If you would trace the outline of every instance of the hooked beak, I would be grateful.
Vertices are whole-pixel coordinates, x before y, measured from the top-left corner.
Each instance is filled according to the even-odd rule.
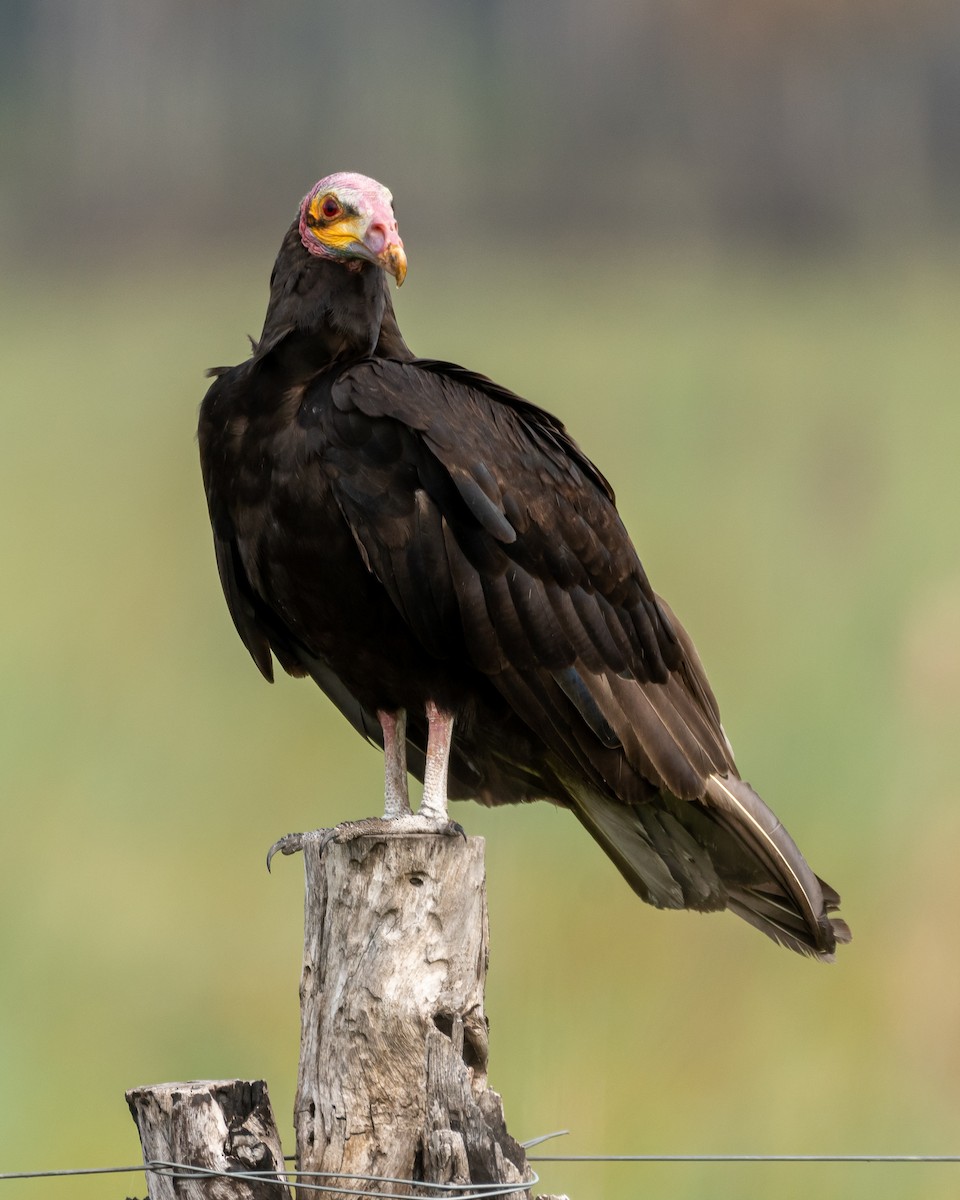
[[[403,284],[407,270],[407,260],[403,246],[399,241],[393,242],[386,245],[378,256],[376,260],[382,268],[395,277],[398,288]]]
[[[362,234],[361,243],[366,258],[394,276],[398,286],[402,285],[407,272],[407,259],[394,217],[392,212],[383,216],[375,216],[367,225]]]

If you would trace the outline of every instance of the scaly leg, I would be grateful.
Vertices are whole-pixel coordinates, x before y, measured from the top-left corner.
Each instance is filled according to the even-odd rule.
[[[385,796],[384,819],[395,819],[411,813],[408,791],[408,780],[406,764],[406,713],[403,708],[393,712],[378,709],[377,716],[383,732],[385,767]]]
[[[430,701],[426,704],[428,730],[423,797],[419,812],[413,815],[409,804],[406,765],[405,710],[393,713],[380,709],[377,714],[383,731],[385,762],[385,817],[345,822],[331,829],[302,834],[290,834],[273,844],[267,856],[268,871],[274,854],[290,855],[302,850],[306,840],[318,839],[321,851],[331,842],[342,842],[368,835],[385,836],[401,836],[407,834],[437,834],[467,836],[461,826],[448,818],[447,782],[454,718]]]
[[[448,820],[448,798],[447,793],[448,771],[454,720],[453,714],[444,713],[433,701],[427,701],[428,736],[425,765],[423,798],[419,811],[420,816],[440,821]]]

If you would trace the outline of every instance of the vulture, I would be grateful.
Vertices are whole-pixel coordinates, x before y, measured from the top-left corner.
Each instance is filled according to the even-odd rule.
[[[813,872],[783,825],[739,773],[699,656],[668,604],[654,592],[617,510],[612,487],[557,418],[478,372],[411,352],[399,330],[386,277],[402,283],[408,266],[388,189],[363,175],[336,172],[309,190],[276,256],[263,331],[240,366],[215,368],[199,417],[199,450],[220,581],[236,630],[262,675],[272,682],[274,658],[291,676],[311,676],[358,732],[385,752],[385,821],[394,830],[449,831],[448,796],[494,805],[546,800],[572,811],[643,900],[661,909],[730,910],[782,945],[826,961],[851,934],[836,911],[839,895]],[[418,814],[408,804],[408,771],[425,785]]]

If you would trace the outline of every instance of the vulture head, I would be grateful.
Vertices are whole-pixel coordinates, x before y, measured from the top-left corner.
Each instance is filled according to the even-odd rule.
[[[339,262],[353,270],[359,270],[364,263],[376,264],[394,276],[399,287],[405,278],[407,261],[394,214],[392,194],[377,181],[356,173],[343,172],[330,175],[317,182],[301,202],[299,228],[302,243],[308,252],[320,258]]]

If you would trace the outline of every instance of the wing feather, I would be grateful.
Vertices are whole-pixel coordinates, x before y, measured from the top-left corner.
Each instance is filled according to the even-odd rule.
[[[481,576],[467,559],[449,524],[444,520],[442,526],[443,546],[465,636],[469,637],[471,655],[478,669],[490,676],[498,675],[508,667],[509,661],[490,616]]]
[[[835,906],[776,819],[738,775],[712,691],[691,641],[666,604],[655,595],[614,506],[613,492],[556,419],[485,380],[446,363],[376,360],[353,365],[336,380],[323,460],[332,490],[368,564],[429,653],[454,660],[467,657],[544,745],[549,768],[566,789],[566,800],[643,898],[663,907],[730,908],[778,941],[824,958],[850,933],[826,911]]]
[[[576,656],[571,643],[553,610],[547,590],[542,581],[515,563],[510,563],[505,576],[512,604],[517,614],[528,644],[527,653],[539,665],[552,670],[570,667]]]
[[[456,607],[464,647],[477,666],[494,678],[510,670],[528,673],[543,711],[563,724],[562,738],[571,739],[570,722],[582,721],[601,745],[612,728],[636,765],[652,771],[654,784],[676,785],[682,796],[702,794],[706,770],[728,765],[716,748],[723,741],[714,715],[676,668],[687,664],[671,621],[661,610],[615,508],[609,487],[556,420],[481,378],[435,363],[370,360],[341,373],[332,390],[334,418],[329,422],[331,485],[370,565],[431,654],[456,653],[462,648],[450,642],[449,603]],[[561,687],[554,675],[578,664],[577,685],[566,676]]]

